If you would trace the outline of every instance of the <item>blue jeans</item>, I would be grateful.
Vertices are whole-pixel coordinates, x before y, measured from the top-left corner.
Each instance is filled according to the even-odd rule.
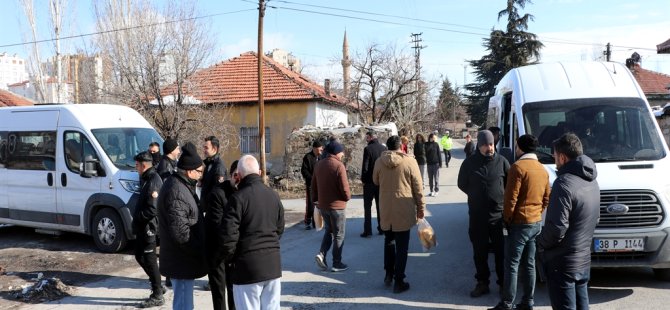
[[[320,209],[324,223],[324,234],[321,245],[320,251],[325,257],[329,249],[333,246],[333,250],[332,254],[333,258],[333,264],[337,264],[341,263],[342,257],[342,250],[344,243],[346,217],[345,210],[328,210]],[[333,239],[335,240],[334,245],[333,244]]]
[[[521,283],[521,287],[523,294],[520,303],[526,305],[533,306],[534,293],[536,278],[535,265],[536,243],[536,238],[539,234],[541,230],[541,222],[530,224],[511,224],[508,228],[508,235],[505,239],[504,280],[502,294],[502,302],[509,307],[513,306],[517,288],[517,280]]]
[[[589,310],[589,305],[588,290],[587,286],[590,278],[590,267],[580,272],[567,272],[560,268],[552,268],[550,264],[545,264],[545,269],[552,308],[561,310],[566,309]]]
[[[192,310],[194,306],[193,301],[194,279],[180,279],[172,278],[171,280],[172,282],[174,295],[173,302],[173,310]]]

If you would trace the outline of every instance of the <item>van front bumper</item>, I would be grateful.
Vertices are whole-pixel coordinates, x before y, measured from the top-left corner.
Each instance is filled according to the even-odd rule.
[[[594,234],[594,240],[599,239],[633,239],[642,238],[644,241],[644,246],[642,251],[626,252],[594,252],[594,246],[592,241],[592,246],[591,263],[592,267],[640,267],[663,268],[670,268],[670,242],[668,237],[670,236],[670,227],[662,230],[652,232],[615,234]]]

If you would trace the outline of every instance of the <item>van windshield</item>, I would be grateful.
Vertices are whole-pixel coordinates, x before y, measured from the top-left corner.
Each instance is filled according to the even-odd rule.
[[[157,142],[162,145],[163,140],[155,130],[150,128],[106,128],[102,129],[95,129],[91,130],[95,138],[102,147],[109,158],[119,169],[128,170],[135,170],[134,156],[140,152],[147,150],[151,142]]]
[[[638,98],[589,98],[526,103],[523,107],[524,121],[527,133],[535,135],[539,141],[538,153],[541,163],[553,163],[552,152],[552,142],[563,134],[569,132],[577,134],[582,141],[584,153],[596,162],[615,162],[645,160],[658,160],[666,155],[657,129],[644,101]]]

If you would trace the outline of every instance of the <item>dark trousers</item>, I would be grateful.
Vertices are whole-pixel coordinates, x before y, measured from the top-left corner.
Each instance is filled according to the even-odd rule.
[[[405,231],[395,232],[390,230],[385,232],[384,253],[384,268],[387,274],[393,274],[395,279],[398,283],[403,281],[405,277],[405,272],[408,255],[408,248],[410,232],[409,230]]]
[[[480,219],[476,217],[470,216],[469,225],[469,235],[473,248],[473,257],[476,270],[475,278],[482,283],[489,284],[490,271],[488,263],[489,249],[490,245],[493,250],[495,258],[495,267],[498,280],[497,284],[501,285],[504,278],[504,242],[502,220],[490,223],[487,218]]]
[[[333,249],[332,253],[333,259],[333,264],[337,264],[341,263],[342,257],[342,253],[344,242],[345,233],[346,215],[345,210],[330,210],[320,209],[323,217],[324,225],[324,234],[320,248],[320,253],[324,255],[324,259],[328,251],[332,245]]]
[[[156,252],[156,242],[148,242],[142,237],[139,236],[135,243],[135,256],[136,260],[148,276],[151,284],[152,296],[157,297],[162,297],[162,293],[161,276],[159,271]]]
[[[451,154],[450,150],[444,149],[443,149],[445,160],[446,167],[449,167],[449,162],[451,158]]]
[[[304,219],[304,223],[307,225],[313,225],[314,227],[314,221],[313,217],[314,211],[314,204],[311,198],[311,188],[308,184],[308,186],[306,186],[306,209]]]
[[[216,310],[235,309],[233,297],[231,275],[230,268],[223,262],[212,268],[210,268],[208,272],[208,276],[210,287],[213,304],[213,309]]]
[[[552,309],[556,309],[560,310],[567,309],[585,310],[589,309],[589,302],[587,285],[590,278],[590,267],[580,272],[567,272],[560,268],[555,268],[546,263],[544,267],[546,272],[547,282]]]
[[[371,225],[371,213],[372,203],[373,197],[375,202],[377,218],[377,228],[378,232],[382,232],[380,225],[379,214],[379,187],[373,183],[365,183],[363,188],[364,192],[364,234],[372,234]]]

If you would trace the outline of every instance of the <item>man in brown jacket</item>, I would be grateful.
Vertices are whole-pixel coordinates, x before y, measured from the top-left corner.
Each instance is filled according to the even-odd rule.
[[[515,152],[518,159],[510,168],[508,175],[504,198],[503,219],[508,231],[505,241],[504,280],[500,303],[491,309],[497,310],[504,309],[532,309],[533,305],[535,278],[535,266],[536,238],[541,230],[541,215],[548,205],[550,192],[549,179],[548,174],[544,167],[538,160],[534,152],[538,145],[538,140],[534,136],[527,134],[518,138]],[[514,305],[518,277],[521,281],[523,294],[518,305]]]
[[[390,136],[386,143],[389,151],[385,151],[377,161],[373,173],[373,182],[380,187],[380,220],[381,228],[385,233],[384,256],[384,267],[386,271],[384,283],[389,286],[395,277],[393,293],[400,293],[409,289],[409,283],[404,282],[407,259],[410,230],[424,215],[425,204],[423,198],[423,185],[421,175],[416,160],[411,156],[400,151],[401,139],[397,136]]]
[[[327,157],[321,160],[316,164],[312,178],[311,189],[312,198],[316,203],[322,215],[324,224],[324,235],[319,252],[315,257],[317,265],[323,270],[327,270],[326,255],[332,244],[333,246],[333,263],[331,271],[336,272],[348,270],[348,266],[342,262],[342,250],[344,242],[346,218],[345,210],[346,206],[346,202],[350,200],[351,196],[346,169],[344,165],[341,161],[344,155],[344,147],[336,141],[331,141],[326,147]]]

